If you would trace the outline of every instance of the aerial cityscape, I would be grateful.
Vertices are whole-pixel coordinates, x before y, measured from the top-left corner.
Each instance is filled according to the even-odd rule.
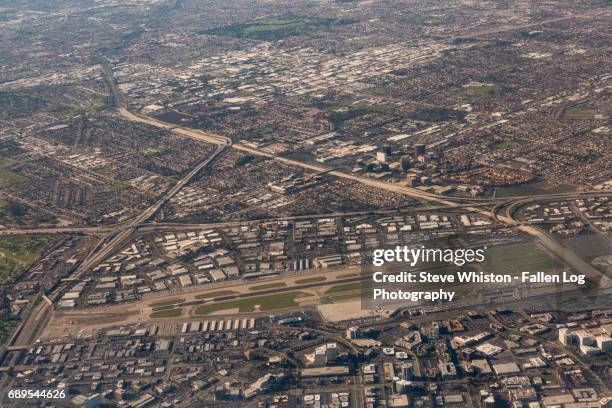
[[[0,407],[49,407],[474,408],[611,408],[612,404],[612,6],[611,0],[0,0]]]

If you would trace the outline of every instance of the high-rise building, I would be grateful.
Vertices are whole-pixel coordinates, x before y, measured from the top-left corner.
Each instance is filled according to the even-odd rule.
[[[336,343],[327,343],[316,348],[313,354],[306,357],[316,366],[324,366],[327,364],[336,360],[338,356],[338,351]]]
[[[426,152],[426,146],[423,144],[415,144],[414,147],[414,153],[415,157],[420,155],[424,155]]]
[[[411,379],[413,374],[413,367],[411,363],[403,363],[399,365],[399,374],[401,379],[406,381]]]
[[[410,381],[402,380],[403,379],[398,379],[394,381],[394,389],[395,393],[400,394],[404,394],[408,393],[410,388],[412,384]]]
[[[411,165],[410,161],[410,157],[406,155],[405,155],[400,158],[400,162],[402,167],[402,170],[405,171],[409,170]]]
[[[336,343],[327,343],[326,346],[327,356],[327,360],[328,362],[332,362],[336,360],[338,356],[338,352],[337,345]]]

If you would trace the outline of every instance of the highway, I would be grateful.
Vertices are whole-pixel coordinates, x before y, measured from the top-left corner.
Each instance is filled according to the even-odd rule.
[[[233,144],[229,138],[193,129],[173,125],[142,115],[131,113],[123,106],[118,108],[118,112],[126,119],[166,129],[182,137],[188,137],[209,143],[217,144],[218,148],[213,155],[197,165],[153,205],[125,224],[114,228],[106,227],[65,228],[66,232],[116,232],[114,236],[97,251],[87,258],[79,267],[73,278],[78,278],[86,271],[94,267],[120,248],[134,232],[136,227],[140,226],[157,212],[159,208],[186,185],[197,174],[228,147],[265,157],[293,166],[316,172],[325,172],[330,175],[388,191],[435,203],[441,208],[460,208],[487,218],[493,218],[504,224],[513,226],[534,237],[550,252],[574,268],[602,284],[609,285],[609,279],[570,250],[554,240],[536,227],[522,224],[509,214],[501,214],[499,210],[512,208],[523,203],[540,199],[582,198],[593,196],[610,195],[609,191],[570,193],[517,197],[513,199],[485,199],[477,200],[453,197],[444,197],[418,189],[334,170],[321,165],[302,162],[294,159],[276,156],[266,152],[239,144]],[[478,207],[486,203],[498,204],[491,210]],[[162,224],[144,227],[150,230],[167,228]],[[226,223],[206,224],[206,226],[235,225],[236,221]],[[45,229],[49,232],[58,231],[60,229]],[[9,234],[11,230],[0,232],[0,234]],[[107,81],[114,84],[114,78]],[[121,101],[119,95],[116,100]],[[118,93],[113,85],[114,92]]]
[[[570,193],[557,193],[541,195],[523,196],[514,197],[510,200],[506,198],[479,198],[447,197],[399,184],[382,181],[368,177],[346,173],[320,164],[310,163],[279,156],[239,143],[233,144],[229,138],[195,129],[181,127],[143,115],[133,113],[124,108],[120,108],[119,112],[125,119],[142,123],[161,128],[167,129],[180,136],[187,137],[197,140],[216,144],[225,143],[234,149],[280,162],[293,167],[298,167],[318,173],[324,173],[372,187],[413,197],[421,200],[430,201],[439,205],[450,207],[463,207],[467,204],[495,204],[522,199],[581,197],[591,194],[612,194],[612,191],[605,191]],[[468,210],[481,213],[490,219],[490,213],[475,208],[471,209],[468,205]]]
[[[36,340],[38,332],[46,326],[53,310],[53,305],[50,300],[43,295],[39,294],[36,299],[32,304],[25,315],[26,317],[7,344],[10,347],[16,348],[29,346],[32,342]]]
[[[539,228],[522,223],[513,218],[511,209],[523,202],[530,200],[578,197],[587,197],[595,194],[610,195],[609,191],[586,192],[517,197],[510,199],[475,199],[456,197],[445,197],[432,193],[403,185],[378,180],[363,176],[350,174],[321,165],[278,156],[243,144],[233,144],[229,138],[200,130],[182,127],[129,111],[119,91],[109,62],[105,59],[102,64],[104,76],[111,90],[117,111],[126,120],[142,123],[167,130],[181,137],[186,137],[217,145],[215,152],[194,167],[152,205],[133,218],[123,223],[112,226],[92,227],[66,227],[35,229],[9,229],[0,231],[0,235],[31,233],[64,233],[105,234],[99,245],[87,256],[70,278],[74,280],[79,278],[124,246],[137,230],[147,221],[166,203],[224,151],[229,148],[264,157],[292,166],[319,173],[324,172],[332,176],[359,183],[364,185],[426,201],[445,208],[465,210],[516,228],[520,231],[530,235],[545,249],[579,272],[585,274],[602,288],[610,288],[610,279],[586,262],[571,250],[555,240]],[[66,285],[61,285],[55,292],[51,299],[57,299]],[[147,224],[146,229],[164,228],[164,225],[152,226]],[[494,205],[492,209],[481,207],[487,204]]]
[[[476,202],[462,202],[456,203],[452,206],[444,205],[434,205],[409,208],[422,211],[437,211],[466,209],[471,211],[475,207],[486,207],[494,205],[487,218],[493,218],[498,221],[503,222],[499,217],[504,215],[509,219],[505,222],[515,225],[524,224],[530,224],[530,222],[514,220],[509,221],[514,210],[529,203],[545,200],[567,199],[579,199],[612,196],[612,191],[606,190],[590,191],[516,197],[505,199],[482,199]],[[158,223],[150,224],[140,223],[141,230],[149,232],[157,230],[222,227],[243,225],[247,224],[297,220],[322,217],[335,217],[398,214],[405,212],[403,208],[383,209],[327,213],[266,218],[247,220],[240,220],[193,224],[177,223]],[[131,223],[130,219],[117,224],[90,227],[86,226],[74,226],[27,228],[12,228],[0,229],[0,236],[48,234],[107,234],[119,231]],[[455,197],[448,197],[452,201]]]
[[[166,129],[177,135],[190,138],[208,143],[228,145],[237,150],[274,160],[290,166],[303,168],[303,169],[319,173],[324,172],[333,176],[361,183],[368,186],[377,188],[410,196],[419,199],[433,202],[451,207],[457,206],[460,202],[472,202],[476,199],[453,197],[445,197],[432,193],[398,184],[394,184],[366,177],[346,173],[321,165],[312,163],[308,163],[284,157],[277,156],[267,152],[240,144],[233,144],[229,138],[190,128],[177,126],[148,116],[133,113],[122,107],[117,110],[125,119],[154,126],[160,128]],[[486,203],[491,200],[485,199]]]
[[[173,229],[197,229],[235,226],[273,222],[284,221],[304,220],[313,218],[336,217],[351,217],[373,215],[388,215],[408,213],[413,210],[428,211],[449,211],[449,210],[466,208],[474,206],[473,204],[459,204],[451,209],[446,206],[435,205],[431,206],[386,208],[371,210],[324,213],[304,215],[284,216],[243,220],[235,220],[207,223],[195,223],[190,224],[184,223],[161,222],[151,223],[144,222],[140,224],[139,230],[148,232]],[[0,236],[23,235],[60,234],[73,234],[92,235],[107,234],[119,231],[131,221],[127,220],[116,224],[91,227],[85,226],[50,227],[30,228],[8,228],[0,230]],[[486,206],[486,203],[477,203],[476,206]]]
[[[75,272],[71,277],[71,279],[79,278],[84,273],[93,268],[121,247],[135,231],[135,228],[149,219],[169,200],[191,181],[195,176],[207,166],[224,151],[227,147],[231,145],[231,139],[220,136],[210,136],[207,141],[216,144],[217,147],[213,154],[196,165],[171,188],[166,192],[153,204],[121,227],[119,231],[112,232],[102,240],[102,244],[83,261]],[[105,78],[112,92],[114,103],[117,107],[119,113],[127,119],[133,121],[141,121],[141,116],[130,113],[125,107],[125,104],[119,91],[110,66],[107,60],[104,60],[102,65]],[[176,133],[181,130],[176,128],[171,130]],[[171,125],[159,125],[165,128]],[[203,132],[193,131],[198,134]]]
[[[493,217],[497,220],[506,224],[517,223],[517,229],[534,237],[541,246],[556,257],[562,260],[577,271],[584,274],[602,290],[612,287],[612,280],[589,263],[585,261],[572,250],[561,243],[535,225],[520,224],[520,221],[516,219],[515,214],[520,207],[539,200],[535,198],[520,198],[501,205],[495,206],[492,211]],[[564,197],[569,197],[580,198],[610,196],[610,191],[602,191],[600,192],[585,192],[576,194],[564,195]],[[557,196],[550,196],[546,198],[553,201]]]
[[[276,156],[266,152],[239,144],[230,144],[232,148],[272,159],[290,165],[317,172],[326,172],[330,175],[360,183],[372,187],[436,203],[436,204],[454,208],[467,201],[473,201],[469,199],[444,197],[417,189],[401,185],[346,173],[315,164],[307,163],[292,159]],[[496,218],[499,222],[509,225],[514,226],[519,230],[535,238],[544,248],[576,270],[586,275],[591,279],[606,288],[610,286],[610,279],[591,265],[587,263],[571,250],[553,239],[541,230],[533,226],[527,225],[522,225],[514,218],[498,214],[493,214],[492,211],[468,205],[465,210],[474,214],[478,214],[486,218]],[[213,142],[223,137],[196,130],[183,127],[172,129],[173,133],[209,142]],[[588,192],[557,194],[528,197],[534,199],[545,197],[550,198],[583,197],[594,194],[611,194],[607,190],[597,192]],[[138,121],[152,125],[167,128],[172,125],[141,115],[135,115],[126,111],[128,115],[123,116],[127,119],[133,118]],[[525,197],[519,197],[509,202],[525,199]]]
[[[21,235],[60,234],[92,234],[111,233],[122,226],[118,224],[108,226],[88,227],[84,226],[64,227],[53,227],[31,228],[9,228],[0,230],[0,236]]]
[[[78,268],[73,278],[78,278],[81,274],[95,266],[122,246],[126,241],[134,232],[135,228],[150,218],[169,200],[192,180],[197,174],[214,160],[228,146],[224,145],[218,147],[212,155],[197,165],[169,190],[155,203],[140,214],[134,218],[106,243],[102,247],[98,252],[87,258]]]

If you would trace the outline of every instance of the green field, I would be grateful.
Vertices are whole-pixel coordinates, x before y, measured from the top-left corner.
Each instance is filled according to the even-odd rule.
[[[492,96],[501,93],[501,88],[497,86],[493,85],[483,85],[481,86],[475,85],[471,86],[468,86],[464,88],[467,93],[471,95],[480,96]]]
[[[176,309],[171,309],[154,312],[149,316],[152,318],[163,318],[180,317],[182,314],[182,309],[180,308],[174,308]]]
[[[330,112],[335,112],[339,110],[348,108],[356,102],[355,98],[350,97],[346,97],[332,105],[326,107],[326,110]]]
[[[0,169],[5,169],[11,166],[15,163],[15,160],[5,157],[0,156]]]
[[[361,291],[362,287],[362,282],[356,282],[354,283],[340,284],[333,286],[325,292],[327,295],[331,295],[339,293],[357,291]]]
[[[59,105],[51,111],[55,114],[66,117],[73,117],[78,115],[82,115],[88,113],[98,112],[103,110],[108,107],[108,100],[104,97],[99,97],[89,105],[85,106]]]
[[[274,132],[274,128],[270,127],[262,127],[255,130],[255,133],[259,135],[268,135],[273,133]]]
[[[19,174],[13,172],[5,169],[0,169],[0,187],[5,187],[7,186],[24,182],[28,180],[28,178]]]
[[[195,298],[198,299],[208,299],[223,296],[234,294],[237,292],[230,290],[220,290],[222,291],[217,291],[204,294],[196,295]]]
[[[566,109],[565,114],[568,118],[573,119],[591,119],[598,113],[596,108],[586,105],[577,105]]]
[[[40,254],[44,248],[50,241],[49,237],[43,236],[35,237],[2,238],[0,241],[0,284],[5,284],[14,282],[16,278],[35,262],[39,258]]]
[[[279,288],[286,287],[287,285],[288,284],[281,282],[277,282],[279,283],[273,283],[260,285],[254,286],[249,288],[249,290],[256,291]]]
[[[175,151],[171,148],[167,147],[159,147],[152,149],[146,153],[149,156],[162,156],[170,154],[174,152]]]
[[[514,186],[502,187],[498,187],[496,190],[496,197],[502,198],[520,196],[521,196],[556,193],[563,193],[576,191],[576,187],[569,184],[565,184],[553,185],[545,181],[541,181],[532,183]]]
[[[523,163],[516,161],[513,160],[505,163],[503,164],[512,168],[519,169],[525,168],[523,167],[525,166]]]
[[[120,192],[128,188],[129,188],[129,186],[125,184],[117,182],[112,183],[108,188],[107,186],[107,191],[110,192]]]
[[[159,307],[171,305],[179,303],[185,302],[185,298],[172,298],[174,299],[170,299],[163,301],[155,302],[148,305],[151,307]]]
[[[273,41],[293,36],[303,35],[315,32],[321,30],[327,30],[331,28],[335,25],[341,25],[353,23],[349,20],[340,20],[317,18],[306,18],[290,16],[276,16],[240,24],[235,24],[203,31],[202,33],[209,35],[229,36],[248,39],[269,41]]]
[[[545,372],[542,372],[540,376],[541,376],[542,380],[546,381],[547,382],[551,382],[555,381],[555,375],[547,371],[543,371]]]
[[[297,298],[311,296],[303,292],[295,291],[276,294],[244,298],[216,303],[208,305],[203,305],[198,307],[195,312],[198,315],[207,315],[219,311],[238,308],[240,313],[248,312],[252,312],[256,310],[255,306],[259,305],[258,311],[269,311],[299,306],[296,300]]]
[[[546,272],[552,270],[554,266],[553,259],[550,258],[548,254],[533,244],[522,244],[518,245],[495,247],[488,250],[486,254],[485,263],[488,272],[496,274],[513,274],[519,272],[536,272],[541,271]]]
[[[463,122],[465,117],[468,113],[463,111],[444,107],[428,107],[424,108],[420,108],[411,114],[411,118],[424,121],[436,123],[451,120]]]
[[[358,282],[343,284],[339,284],[331,287],[325,294],[328,300],[334,303],[338,303],[357,298],[361,297],[363,288],[363,282]]]
[[[104,119],[96,119],[91,121],[92,124],[97,127],[103,127],[108,126],[109,123]]]
[[[316,277],[301,279],[295,281],[296,284],[306,284],[313,283],[322,282],[327,280],[327,278],[323,276],[319,276],[321,277]]]
[[[510,145],[511,144],[507,141],[496,141],[494,144],[494,149],[499,150],[508,148]]]

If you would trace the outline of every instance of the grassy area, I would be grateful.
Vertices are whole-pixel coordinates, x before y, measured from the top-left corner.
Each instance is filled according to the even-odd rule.
[[[5,187],[7,186],[24,182],[28,180],[28,178],[24,176],[5,169],[0,169],[0,187]]]
[[[108,122],[106,120],[102,119],[96,119],[90,122],[97,127],[103,127],[108,126]]]
[[[572,192],[576,190],[575,185],[565,184],[554,185],[544,181],[514,186],[500,187],[496,189],[496,197],[502,198],[518,196],[536,195],[540,194],[561,193]]]
[[[101,111],[109,107],[109,100],[105,97],[98,97],[93,104],[93,105],[90,106],[88,110],[93,111]]]
[[[11,166],[15,163],[15,160],[5,157],[0,156],[0,169],[5,169]]]
[[[274,131],[274,129],[270,127],[261,127],[254,132],[258,134],[259,135],[268,135],[273,133]]]
[[[223,296],[234,294],[237,292],[230,290],[220,290],[222,291],[217,291],[204,294],[196,295],[195,298],[198,299],[208,299]]]
[[[155,302],[148,305],[151,307],[159,307],[171,305],[179,303],[185,302],[185,298],[172,298],[174,299],[170,299],[163,301]]]
[[[554,375],[549,372],[545,371],[546,372],[542,372],[541,375],[542,380],[546,381],[547,382],[553,382],[555,379]]]
[[[384,105],[365,105],[352,107],[351,109],[347,110],[332,111],[329,116],[329,121],[334,125],[334,129],[338,129],[342,127],[345,123],[358,117],[374,113],[383,113],[389,107],[383,104]]]
[[[326,110],[330,112],[335,112],[342,109],[348,108],[355,103],[355,99],[353,98],[347,97],[332,105],[326,107]]]
[[[261,296],[251,297],[216,303],[208,305],[203,305],[197,308],[195,312],[198,315],[205,315],[224,310],[239,308],[239,313],[256,311],[256,306],[260,306],[257,310],[264,311],[269,311],[299,306],[296,300],[297,298],[311,296],[306,293],[297,291]]]
[[[295,281],[296,284],[307,284],[311,283],[322,282],[327,280],[327,278],[323,276],[318,276],[320,277],[316,277],[301,279]]]
[[[21,226],[29,225],[31,224],[54,223],[58,220],[52,215],[19,203],[11,201],[5,201],[0,198],[0,225],[15,224]]]
[[[443,107],[431,107],[429,108],[421,108],[416,110],[411,116],[413,119],[420,120],[428,122],[441,122],[450,120],[454,120],[459,122],[463,122],[467,112],[462,111]]]
[[[52,110],[53,113],[62,116],[69,117],[73,117],[78,115],[82,115],[88,113],[98,112],[104,110],[109,106],[106,97],[99,97],[89,105],[83,106],[61,105]]]
[[[471,95],[478,96],[492,96],[501,93],[501,88],[497,86],[493,85],[472,85],[464,88],[467,93]]]
[[[129,188],[129,186],[123,183],[115,182],[109,186],[107,187],[107,191],[117,193],[115,192],[120,192],[128,188]]]
[[[577,105],[566,109],[565,114],[568,118],[573,119],[591,119],[598,113],[596,108],[586,105]]]
[[[48,245],[50,238],[45,236],[37,236],[35,237],[4,238],[0,240],[0,284],[4,284],[13,282],[29,267],[39,258],[40,254],[46,245]]]
[[[256,291],[279,288],[286,287],[287,285],[288,284],[281,282],[277,282],[279,283],[273,283],[260,285],[254,286],[249,288],[249,290]]]
[[[182,308],[174,308],[176,309],[171,309],[159,311],[151,313],[150,317],[153,318],[163,318],[180,317],[182,314]]]
[[[510,145],[511,144],[507,141],[496,141],[493,146],[494,149],[499,150],[508,148]]]
[[[354,283],[340,284],[332,286],[332,287],[325,292],[327,295],[331,295],[339,293],[356,291],[360,291],[362,288],[362,282],[356,282]]]
[[[349,20],[340,20],[317,18],[306,18],[290,16],[277,16],[240,24],[235,24],[203,31],[203,34],[226,36],[257,40],[272,41],[294,36],[303,35],[325,29],[329,29],[335,25],[349,24],[353,22]]]
[[[485,262],[487,272],[498,274],[512,274],[518,272],[536,272],[541,271],[546,272],[552,270],[554,265],[553,261],[547,253],[537,247],[533,244],[521,244],[510,246],[494,247],[487,251]]]
[[[522,169],[524,166],[524,164],[520,162],[512,160],[503,164],[512,168],[518,169]]]
[[[174,150],[168,147],[158,147],[153,149],[152,149],[146,154],[149,156],[162,156],[170,154],[174,152]]]
[[[5,340],[16,326],[17,326],[17,321],[15,320],[0,320],[0,343],[4,343]]]

